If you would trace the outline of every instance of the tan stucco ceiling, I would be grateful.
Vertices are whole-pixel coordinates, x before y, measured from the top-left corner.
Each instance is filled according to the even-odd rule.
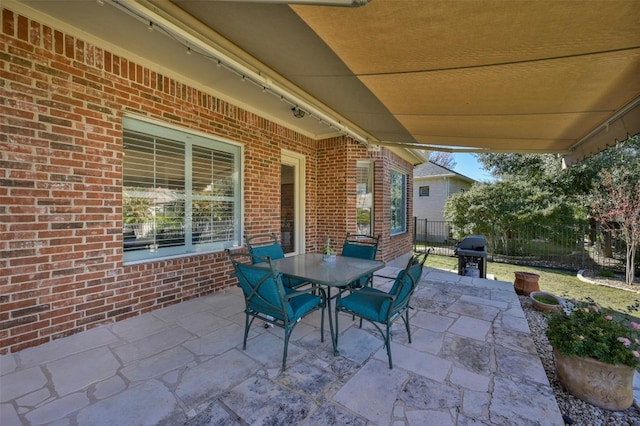
[[[373,0],[364,7],[330,7],[225,1],[170,0],[117,0],[124,5],[153,13],[226,51],[270,81],[277,81],[308,103],[375,144],[413,148],[439,147],[445,150],[544,152],[566,154],[570,163],[640,131],[640,0],[545,1],[496,1]],[[110,12],[92,16],[97,2],[34,1],[21,2],[201,83],[227,97],[308,134],[321,138],[331,133],[317,118],[292,119],[289,106],[267,97],[258,88],[240,84],[236,74],[227,78],[208,61],[175,60],[184,46],[172,44],[157,30],[155,36],[140,33],[141,21]],[[115,2],[105,1],[104,11]],[[154,37],[165,38],[161,45]],[[120,33],[131,31],[124,39]]]

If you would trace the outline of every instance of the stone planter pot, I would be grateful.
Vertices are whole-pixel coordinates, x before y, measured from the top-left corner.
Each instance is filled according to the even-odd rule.
[[[554,294],[542,291],[532,291],[529,295],[532,302],[534,308],[540,311],[554,311],[559,310],[562,306],[562,299],[555,295]],[[540,298],[549,300],[549,301],[554,303],[548,303],[542,300],[539,300]]]
[[[565,357],[555,349],[553,353],[559,379],[564,388],[575,396],[595,406],[606,409],[619,411],[629,408],[633,402],[633,379],[635,370],[631,367],[623,365],[611,365],[591,358]]]
[[[534,273],[518,271],[514,272],[516,279],[515,277],[514,287],[517,294],[522,295],[529,295],[533,291],[540,291],[538,280],[539,280],[539,275]]]

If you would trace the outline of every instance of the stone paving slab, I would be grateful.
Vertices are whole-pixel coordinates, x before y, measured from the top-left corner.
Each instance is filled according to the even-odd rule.
[[[348,315],[340,314],[339,356],[333,355],[327,317],[325,321],[325,341],[320,341],[319,311],[299,322],[290,339],[287,371],[281,371],[283,337],[281,328],[265,328],[257,320],[250,331],[246,350],[241,350],[245,308],[240,291],[236,288],[102,327],[17,353],[0,357],[0,425],[7,426],[30,424],[65,425],[299,425],[349,424],[354,425],[421,425],[564,424],[533,344],[525,318],[511,283],[472,278],[427,268],[412,300],[411,323],[413,341],[410,345],[401,320],[394,325],[392,347],[394,369],[389,369],[383,339],[372,325],[365,322],[362,327]],[[375,286],[387,289],[393,280],[376,277]],[[378,274],[393,277],[400,268],[387,267]]]

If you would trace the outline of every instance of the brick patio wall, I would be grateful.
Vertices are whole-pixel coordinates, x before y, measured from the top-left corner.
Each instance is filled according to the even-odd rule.
[[[280,229],[280,158],[282,148],[306,155],[306,251],[317,251],[327,233],[340,242],[346,231],[355,229],[355,166],[358,159],[373,158],[376,162],[376,208],[388,211],[389,166],[399,167],[411,176],[412,166],[388,151],[372,152],[344,136],[319,142],[113,53],[3,8],[0,35],[0,269],[0,354],[9,353],[226,288],[236,283],[229,276],[231,267],[223,251],[127,266],[122,263],[122,118],[127,112],[239,142],[245,145],[244,230],[251,235]],[[387,235],[381,257],[389,260],[410,250],[412,233],[388,239],[388,216],[376,214],[376,233]]]

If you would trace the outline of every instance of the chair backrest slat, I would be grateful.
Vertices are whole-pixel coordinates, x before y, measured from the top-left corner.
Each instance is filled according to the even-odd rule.
[[[363,259],[374,260],[377,252],[377,248],[375,246],[359,244],[349,243],[351,242],[344,242],[342,250],[342,256],[354,257]]]
[[[377,253],[380,237],[380,235],[375,236],[347,233],[343,244],[342,251],[342,256],[354,257],[371,260],[375,260]]]
[[[275,233],[269,234],[261,234],[250,237],[245,236],[246,245],[250,253],[259,258],[265,258],[278,259],[286,257],[284,251]]]

